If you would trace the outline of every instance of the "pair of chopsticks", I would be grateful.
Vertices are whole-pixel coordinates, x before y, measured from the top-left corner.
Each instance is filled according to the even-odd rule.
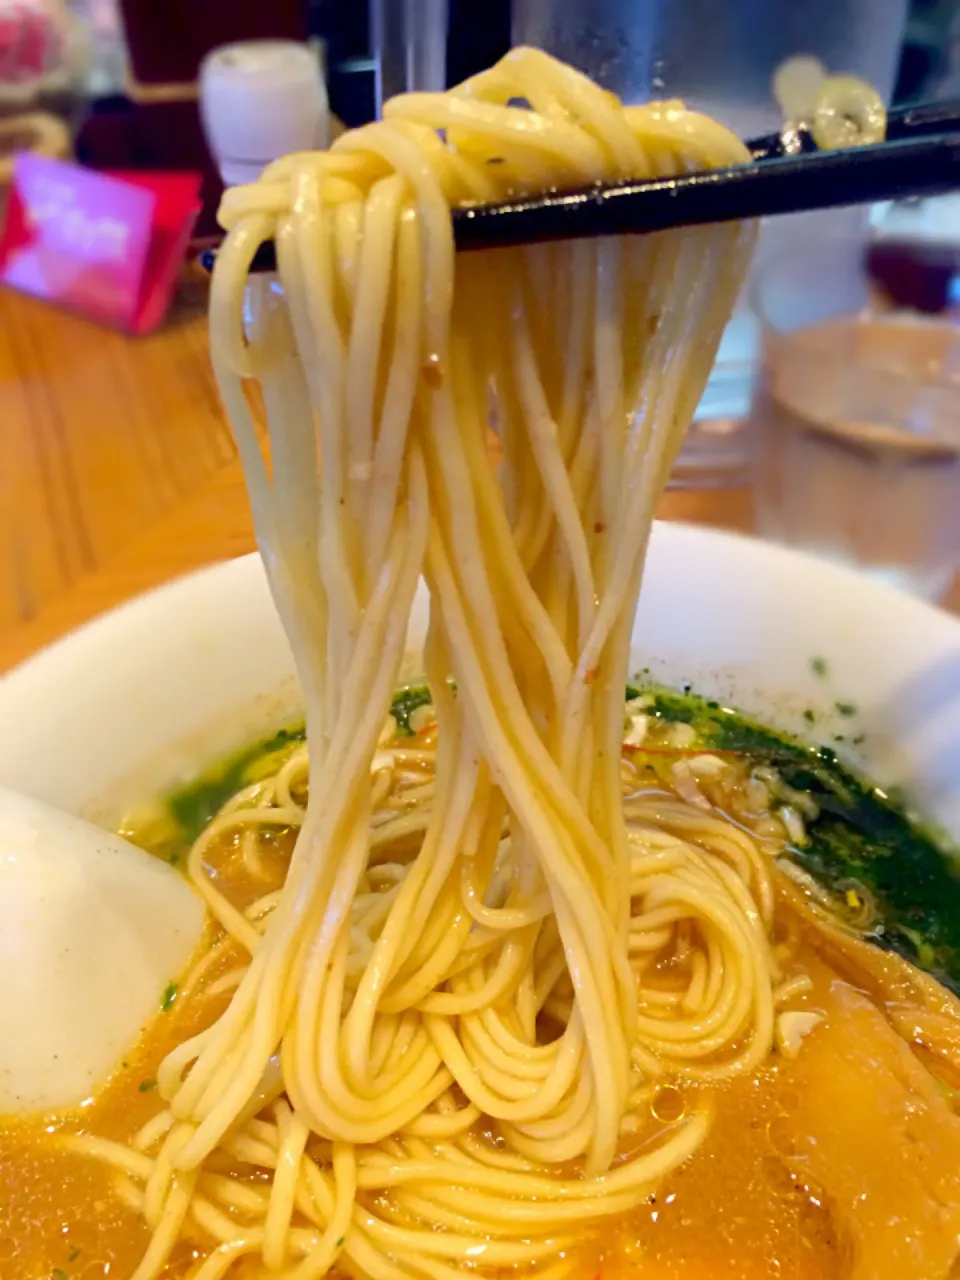
[[[456,248],[463,251],[557,240],[647,233],[675,227],[708,224],[868,203],[911,196],[936,195],[960,188],[960,100],[898,109],[889,113],[885,142],[841,151],[817,151],[810,137],[800,137],[800,154],[785,155],[781,135],[770,135],[747,144],[756,163],[673,178],[602,185],[498,203],[455,209],[452,216]],[[252,264],[253,271],[275,270],[274,245],[263,244]]]

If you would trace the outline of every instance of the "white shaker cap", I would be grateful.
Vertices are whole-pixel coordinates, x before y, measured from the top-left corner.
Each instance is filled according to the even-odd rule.
[[[279,40],[237,42],[216,48],[204,58],[200,71],[200,109],[207,141],[227,185],[254,181],[271,161],[292,152],[327,147],[329,139],[329,107],[317,49],[302,43]]]

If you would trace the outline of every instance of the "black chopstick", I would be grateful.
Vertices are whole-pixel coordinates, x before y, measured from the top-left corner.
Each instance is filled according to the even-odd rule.
[[[755,139],[748,146],[757,163],[669,179],[608,185],[453,210],[453,230],[458,251],[513,246],[555,240],[646,233],[672,228],[832,208],[914,196],[942,194],[960,187],[960,100],[901,108],[889,113],[886,142],[842,151],[816,151],[807,136],[794,140],[801,154],[785,154],[781,134]],[[274,244],[263,244],[252,263],[252,271],[275,270]]]
[[[960,187],[960,138],[959,134],[888,142],[851,151],[835,151],[780,158],[668,180],[613,185],[455,211],[453,219],[457,250],[503,247],[554,240],[648,233],[660,230],[854,205],[910,196],[941,194]]]

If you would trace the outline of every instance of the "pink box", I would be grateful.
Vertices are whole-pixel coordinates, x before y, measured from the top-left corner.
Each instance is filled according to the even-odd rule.
[[[136,334],[146,332],[159,325],[167,309],[200,205],[200,175],[195,173],[103,173],[23,152],[16,159],[5,228],[0,243],[0,282]]]

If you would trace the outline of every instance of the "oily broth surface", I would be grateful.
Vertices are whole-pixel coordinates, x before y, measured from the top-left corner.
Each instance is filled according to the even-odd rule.
[[[777,1122],[794,1102],[791,1064],[781,1061],[716,1091],[716,1120],[704,1147],[670,1179],[640,1212],[615,1224],[603,1259],[584,1258],[584,1276],[600,1270],[603,1275],[669,1280],[767,1280],[830,1280],[843,1275],[843,1252],[829,1212],[821,1206],[816,1192],[794,1176],[777,1150]],[[0,1132],[0,1194],[4,1208],[4,1228],[0,1233],[0,1275],[18,1280],[50,1280],[59,1266],[70,1280],[127,1280],[145,1250],[149,1235],[138,1213],[126,1207],[114,1192],[112,1171],[95,1161],[56,1150],[55,1131],[89,1132],[127,1142],[161,1108],[155,1089],[140,1086],[153,1080],[161,1058],[177,1043],[206,1024],[222,1005],[205,1004],[202,1019],[191,1013],[189,1001],[160,1015],[111,1083],[77,1115],[58,1121],[10,1126]],[[185,1280],[196,1254],[186,1245],[166,1270],[170,1280]],[[829,983],[833,974],[821,964],[820,981]],[[226,971],[231,959],[224,954],[221,972]]]
[[[142,1257],[151,1236],[139,1212],[117,1196],[114,1171],[104,1163],[58,1148],[59,1134],[91,1134],[126,1144],[164,1107],[156,1089],[157,1070],[164,1057],[179,1044],[211,1024],[227,1006],[231,991],[198,999],[193,992],[167,989],[156,1017],[105,1087],[72,1113],[0,1124],[0,1278],[11,1280],[128,1280]],[[243,908],[263,893],[263,883],[252,885],[239,859],[237,838],[221,839],[209,859],[221,887]],[[211,957],[203,978],[205,989],[236,970],[242,952],[215,927],[210,927],[200,947]],[[280,887],[293,842],[293,833],[272,833],[261,841],[262,864],[270,879],[267,888]],[[182,1243],[164,1271],[165,1280],[183,1280],[203,1251]],[[172,861],[181,866],[188,849],[181,849]],[[149,832],[139,843],[150,849]]]
[[[157,1068],[168,1051],[209,1022],[213,1004],[199,1007],[175,1000],[169,1010],[160,1012],[138,1045],[130,1052],[106,1087],[71,1114],[0,1125],[0,1274],[7,1280],[124,1280],[132,1274],[148,1244],[150,1234],[138,1211],[127,1206],[116,1193],[114,1171],[106,1164],[60,1149],[56,1138],[63,1133],[91,1133],[125,1143],[162,1108],[154,1084]],[[172,1280],[185,1276],[194,1259],[192,1249],[183,1247],[167,1269]]]
[[[850,1243],[828,1192],[807,1176],[796,1158],[797,1127],[805,1081],[802,1062],[775,1055],[760,1070],[711,1090],[716,1119],[704,1146],[668,1180],[641,1210],[618,1221],[603,1233],[603,1256],[584,1252],[583,1275],[644,1280],[840,1280],[850,1273]],[[8,1280],[129,1280],[150,1237],[138,1211],[117,1196],[113,1171],[105,1164],[57,1148],[58,1133],[88,1133],[126,1143],[163,1107],[154,1085],[158,1066],[171,1048],[211,1023],[227,1004],[242,954],[214,925],[203,943],[209,958],[202,985],[227,984],[218,995],[178,991],[103,1090],[70,1115],[0,1125],[0,1277]],[[219,886],[241,910],[282,883],[294,833],[281,829],[259,839],[260,875],[254,884],[244,867],[240,838],[232,833],[218,839],[205,858]],[[847,984],[825,960],[786,906],[782,923],[800,936],[794,964],[811,975],[814,987],[801,1003],[828,1012],[820,1035],[829,1033],[837,989]],[[625,749],[625,757],[647,783],[673,789],[669,728],[655,726],[649,749]],[[182,867],[188,850],[151,819],[134,838]],[[667,1124],[693,1103],[693,1089],[668,1082],[652,1104],[654,1114]],[[166,1280],[185,1280],[204,1246],[183,1243],[165,1271]],[[231,1274],[241,1280],[252,1273],[239,1265]],[[300,740],[295,734],[287,745],[293,751]]]

